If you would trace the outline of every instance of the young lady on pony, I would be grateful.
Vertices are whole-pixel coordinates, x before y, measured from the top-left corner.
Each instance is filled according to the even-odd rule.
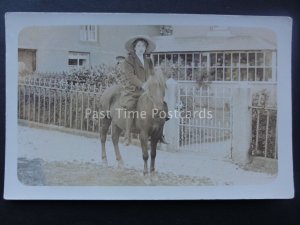
[[[124,110],[128,111],[135,110],[139,98],[145,90],[145,83],[151,75],[152,77],[154,73],[154,68],[153,63],[149,55],[156,47],[155,43],[148,37],[143,35],[139,35],[131,38],[125,43],[125,48],[129,53],[123,63],[121,67],[123,74],[124,78],[123,87],[120,99],[121,106]],[[127,117],[126,120],[126,129],[125,133],[126,145],[129,145],[131,141],[130,134],[133,121],[133,118]],[[160,140],[162,143],[166,143],[163,135]],[[166,109],[167,107],[166,103],[165,105]]]

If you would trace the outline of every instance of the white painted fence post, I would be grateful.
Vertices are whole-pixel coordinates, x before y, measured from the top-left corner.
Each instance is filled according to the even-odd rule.
[[[171,78],[167,80],[166,85],[167,87],[165,95],[165,100],[168,106],[168,111],[171,111],[172,117],[165,123],[164,127],[164,131],[165,139],[168,143],[169,144],[163,144],[161,145],[161,149],[167,151],[177,151],[179,139],[179,127],[178,118],[175,118],[175,114],[177,97],[177,85],[178,87],[177,81],[172,78]]]
[[[252,120],[251,111],[249,108],[250,88],[246,87],[239,87],[233,89],[233,100],[232,104],[233,110],[233,127],[232,158],[236,163],[241,164],[245,164],[249,162],[250,152],[249,153],[251,138]]]

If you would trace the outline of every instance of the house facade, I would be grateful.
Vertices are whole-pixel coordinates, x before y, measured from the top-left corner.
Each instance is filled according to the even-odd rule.
[[[103,26],[88,25],[84,26],[62,26],[40,27],[28,27],[21,31],[19,35],[19,64],[25,64],[26,68],[29,72],[39,71],[40,72],[51,72],[51,73],[67,71],[85,66],[88,67],[103,64],[115,64],[117,56],[126,56],[126,52],[124,48],[124,44],[125,40],[133,35],[144,34],[151,36],[155,36],[159,35],[159,27],[153,26],[112,26]]]
[[[276,61],[276,38],[272,31],[261,28],[242,28],[207,26],[195,27],[185,26],[109,26],[86,25],[82,26],[27,27],[19,33],[19,64],[29,72],[44,72],[57,73],[74,70],[84,67],[89,67],[104,64],[115,65],[118,59],[127,55],[124,44],[129,37],[140,34],[147,35],[153,38],[158,46],[152,56],[155,65],[165,65],[169,63],[177,65],[179,69],[174,78],[178,80],[193,80],[205,72],[207,79],[214,81],[276,81],[276,73],[275,69]]]

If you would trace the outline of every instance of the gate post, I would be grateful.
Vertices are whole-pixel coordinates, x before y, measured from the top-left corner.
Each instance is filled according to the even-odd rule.
[[[178,86],[177,81],[172,78],[171,78],[167,80],[166,85],[167,87],[165,95],[165,99],[164,99],[168,106],[168,111],[171,112],[171,118],[165,123],[164,127],[164,131],[165,139],[168,143],[169,144],[163,144],[161,145],[161,149],[167,151],[176,151],[178,150],[179,138],[179,129],[178,118],[175,118],[175,114],[177,97],[177,88]]]
[[[233,109],[233,115],[232,122],[233,120],[232,151],[232,158],[236,163],[241,164],[245,164],[249,162],[250,155],[249,148],[250,150],[251,139],[252,119],[251,110],[249,109],[250,89],[249,87],[237,87],[239,88],[234,88],[232,93],[233,99],[232,105]]]

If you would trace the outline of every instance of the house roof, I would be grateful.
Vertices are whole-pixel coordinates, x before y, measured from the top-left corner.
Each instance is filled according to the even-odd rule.
[[[183,37],[165,36],[153,37],[156,44],[156,48],[154,52],[167,52],[190,51],[215,51],[238,50],[276,50],[276,45],[266,40],[257,37],[249,36],[232,36],[228,37],[212,36],[190,37]]]

